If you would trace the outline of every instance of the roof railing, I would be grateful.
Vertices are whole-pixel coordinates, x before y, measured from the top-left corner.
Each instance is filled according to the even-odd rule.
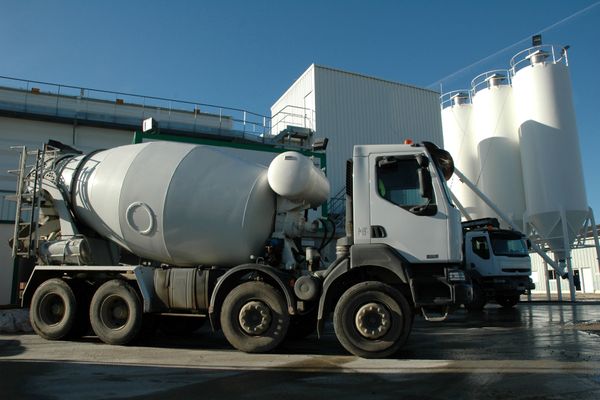
[[[94,118],[101,118],[105,122],[115,122],[130,119],[137,124],[142,120],[149,117],[157,118],[163,128],[172,128],[181,122],[181,118],[185,117],[186,129],[192,132],[204,132],[203,123],[210,119],[209,133],[230,136],[240,136],[247,139],[262,142],[268,142],[270,136],[275,136],[288,125],[292,125],[314,129],[315,111],[296,106],[287,106],[272,117],[243,109],[198,102],[173,99],[155,96],[148,96],[116,91],[112,91],[0,76],[0,88],[17,91],[10,99],[10,104],[6,104],[0,99],[2,106],[13,107],[12,111],[37,112],[53,116],[73,118],[85,118],[94,113]],[[55,96],[55,98],[44,98],[43,108],[40,99],[45,96]],[[101,109],[100,115],[94,108]]]
[[[453,105],[468,104],[472,104],[472,97],[471,90],[467,89],[459,89],[448,92],[444,93],[440,96],[440,104],[442,110],[448,107]]]
[[[560,51],[556,51],[560,46],[552,45],[541,45],[528,48],[519,52],[512,57],[510,61],[510,71],[513,76],[521,69],[533,63],[540,62],[548,60],[555,64],[563,62],[568,67],[568,57],[567,52],[570,46],[566,46],[560,47]]]

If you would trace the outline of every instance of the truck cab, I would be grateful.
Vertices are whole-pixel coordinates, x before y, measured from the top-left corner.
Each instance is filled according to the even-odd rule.
[[[498,220],[494,218],[486,218],[463,223],[465,260],[465,269],[473,283],[474,295],[473,302],[466,305],[467,309],[475,311],[483,308],[487,302],[494,301],[504,307],[510,308],[518,303],[520,295],[535,287],[530,277],[531,273],[531,263],[528,243],[525,236],[519,231],[500,229]]]
[[[346,236],[337,241],[338,256],[334,264],[318,276],[323,279],[318,316],[320,330],[328,312],[332,312],[335,332],[342,345],[349,351],[362,357],[384,357],[395,353],[406,342],[415,314],[422,314],[425,319],[439,322],[463,302],[470,302],[472,292],[464,274],[461,253],[462,236],[459,211],[451,202],[446,184],[454,169],[450,154],[429,142],[419,144],[387,145],[363,145],[355,146],[352,160],[347,163],[346,212]]]

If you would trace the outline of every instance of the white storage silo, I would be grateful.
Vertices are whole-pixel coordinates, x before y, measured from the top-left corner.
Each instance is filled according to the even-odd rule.
[[[511,61],[517,123],[519,127],[521,154],[527,211],[525,216],[526,220],[557,254],[559,259],[565,259],[565,253],[588,215],[588,206],[583,176],[581,158],[572,97],[572,90],[565,55],[558,57],[551,46],[537,46],[517,54]]]
[[[454,91],[442,95],[441,110],[444,143],[444,147],[452,155],[456,168],[462,172],[469,180],[474,181],[477,173],[477,160],[473,143],[472,121],[473,115],[473,107],[468,91]],[[470,218],[475,219],[483,217],[481,213],[481,200],[465,185],[455,175],[448,181],[448,186],[464,210]]]
[[[513,223],[522,229],[525,204],[518,131],[514,115],[513,90],[508,77],[508,71],[494,70],[480,75],[472,80],[473,100],[473,129],[474,143],[478,166],[477,186],[486,196],[490,198],[501,211],[511,219]],[[485,216],[501,218],[488,206],[482,203],[482,212]]]

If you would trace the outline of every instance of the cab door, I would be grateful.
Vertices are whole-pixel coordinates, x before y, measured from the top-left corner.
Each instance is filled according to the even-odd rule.
[[[411,263],[434,263],[450,261],[448,203],[442,190],[437,171],[432,162],[425,163],[423,159],[427,156],[423,154],[400,155],[371,154],[369,158],[370,170],[370,226],[371,243],[384,243],[394,248]],[[431,194],[429,199],[423,195],[422,185],[424,184],[422,174],[430,181]],[[420,173],[419,169],[427,169],[428,173]]]

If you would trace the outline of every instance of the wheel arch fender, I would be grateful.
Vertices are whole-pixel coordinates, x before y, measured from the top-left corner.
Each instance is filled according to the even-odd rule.
[[[44,282],[50,279],[57,278],[62,278],[62,274],[60,272],[52,271],[42,271],[34,269],[28,280],[24,290],[23,295],[21,302],[22,307],[27,308],[31,305],[33,295],[39,286]]]
[[[338,264],[336,268],[327,275],[323,283],[322,292],[319,302],[317,320],[318,320],[317,331],[320,336],[323,333],[324,319],[327,314],[332,311],[337,301],[342,294],[353,285],[362,281],[369,280],[379,281],[388,284],[397,288],[404,294],[411,305],[414,303],[409,286],[408,276],[402,264],[398,262],[377,262],[377,260],[369,260],[363,257],[358,260],[353,260],[351,255],[349,260],[345,260]]]
[[[270,266],[258,264],[244,264],[232,268],[219,279],[212,292],[210,300],[208,313],[210,322],[213,330],[217,330],[220,326],[219,318],[223,302],[228,293],[235,287],[244,281],[243,277],[251,273],[256,273],[267,283],[271,284],[275,289],[280,291],[283,295],[287,305],[289,315],[295,314],[295,308],[293,290],[293,285],[285,285],[287,280],[293,277],[283,271],[279,271]]]

